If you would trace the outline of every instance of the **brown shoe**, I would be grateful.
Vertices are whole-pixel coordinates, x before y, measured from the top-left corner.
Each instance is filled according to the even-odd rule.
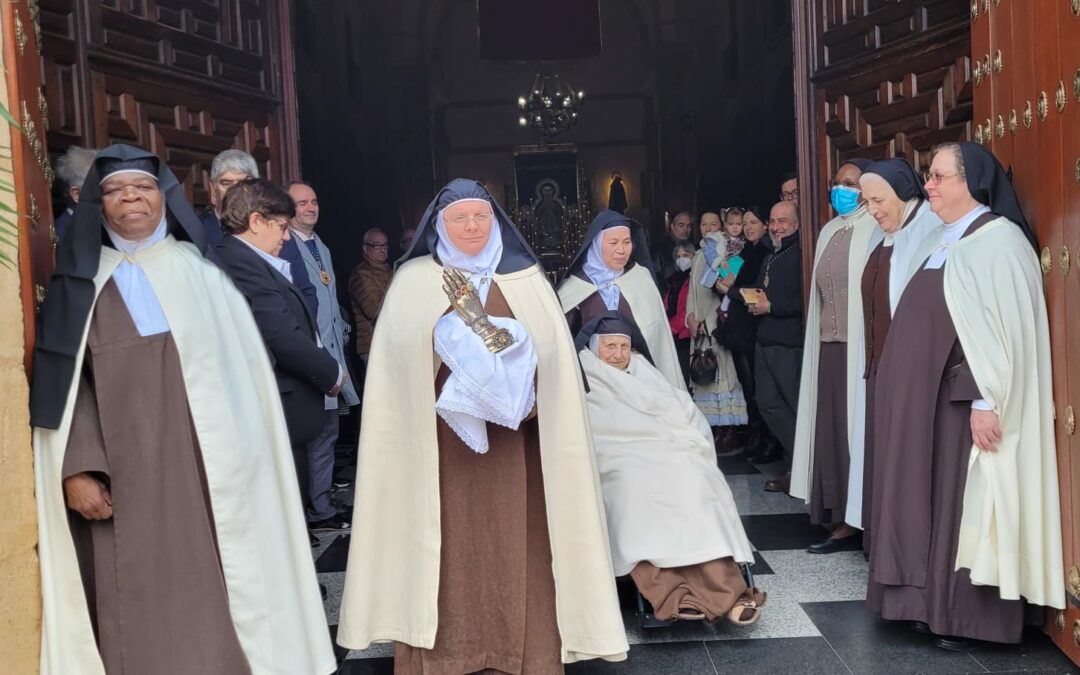
[[[764,490],[768,492],[776,492],[789,493],[791,477],[790,473],[785,473],[785,474],[774,479],[770,480],[765,483]]]

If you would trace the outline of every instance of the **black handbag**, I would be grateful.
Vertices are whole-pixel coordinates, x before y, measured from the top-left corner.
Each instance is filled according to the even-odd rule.
[[[718,360],[713,345],[713,338],[706,329],[704,321],[698,327],[695,339],[695,345],[691,358],[689,371],[691,379],[695,384],[706,385],[715,381],[718,369]]]

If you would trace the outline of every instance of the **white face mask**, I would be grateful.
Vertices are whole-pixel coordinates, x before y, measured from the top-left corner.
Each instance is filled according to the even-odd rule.
[[[675,262],[677,268],[681,271],[685,271],[689,270],[692,264],[692,259],[685,257],[678,257]]]

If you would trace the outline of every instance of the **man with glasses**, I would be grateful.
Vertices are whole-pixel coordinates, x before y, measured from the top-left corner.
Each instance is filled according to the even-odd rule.
[[[799,201],[798,180],[796,173],[792,172],[782,175],[780,191],[781,200],[794,203],[797,209]]]
[[[392,269],[388,261],[388,235],[380,228],[370,228],[363,234],[363,260],[351,273],[348,283],[348,290],[355,323],[355,344],[357,357],[366,365],[376,320],[393,273]]]
[[[779,477],[766,483],[765,491],[788,492],[790,485],[790,468],[793,455],[804,335],[803,322],[802,264],[797,207],[793,201],[781,201],[773,206],[768,223],[771,252],[763,262],[754,288],[743,289],[741,293],[750,313],[761,318],[758,328],[755,362],[756,397],[760,412],[770,430],[783,447],[787,471]]]

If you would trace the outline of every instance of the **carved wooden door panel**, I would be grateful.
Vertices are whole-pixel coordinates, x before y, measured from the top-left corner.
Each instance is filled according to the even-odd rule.
[[[808,121],[799,125],[799,160],[801,221],[812,226],[803,228],[804,273],[809,277],[817,229],[831,217],[827,192],[830,179],[843,161],[856,157],[875,159],[899,156],[909,159],[920,171],[929,165],[929,149],[942,142],[969,139],[971,126],[972,94],[969,61],[970,50],[969,3],[965,0],[821,0],[811,3],[793,2],[798,119]]]
[[[40,0],[44,46],[41,65],[50,115],[49,151],[56,155],[72,143],[97,148],[116,142],[135,144],[161,155],[169,164],[197,206],[206,205],[209,163],[216,154],[228,148],[243,148],[255,157],[264,176],[279,181],[299,177],[288,1],[277,0]]]
[[[10,157],[10,166],[0,173],[0,178],[13,187],[16,199],[15,213],[4,212],[5,220],[14,223],[18,230],[18,265],[20,271],[26,356],[26,368],[30,366],[30,347],[33,343],[37,305],[43,297],[52,267],[52,253],[50,189],[54,177],[45,144],[48,121],[47,105],[38,68],[41,37],[38,21],[38,5],[36,0],[0,0],[0,16],[3,27],[3,60],[7,89],[6,108],[20,127],[10,127],[10,152],[7,142],[1,143],[3,156]],[[9,257],[14,257],[13,250],[0,241]],[[8,127],[9,121],[0,119],[0,123]]]
[[[1061,505],[1065,576],[1060,581],[1066,588],[1067,610],[1047,612],[1047,632],[1074,662],[1080,663],[1080,571],[1080,463],[1073,454],[1080,450],[1080,439],[1075,434],[1075,408],[1080,407],[1080,282],[1075,266],[1080,237],[1080,38],[1080,0],[978,0],[972,2],[972,60],[975,70],[975,140],[988,146],[1010,170],[1026,216],[1037,231],[1050,325],[1054,383],[1054,411]]]

